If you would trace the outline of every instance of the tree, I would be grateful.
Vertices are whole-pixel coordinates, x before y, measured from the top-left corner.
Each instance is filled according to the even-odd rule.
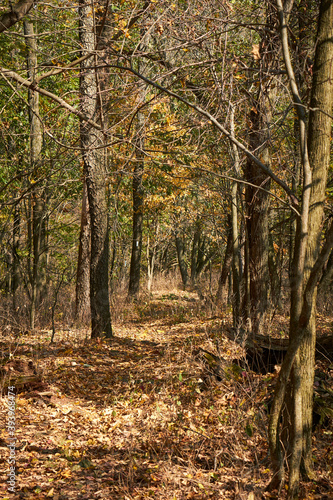
[[[188,280],[188,272],[186,263],[185,258],[185,249],[184,240],[178,228],[176,228],[175,231],[175,240],[177,255],[178,263],[184,289],[185,291]]]
[[[270,177],[248,156],[244,169],[244,177],[248,182],[245,188],[246,216],[246,262],[245,275],[249,281],[246,287],[249,297],[246,293],[244,316],[248,321],[250,330],[254,335],[262,331],[268,307],[269,279],[268,254],[269,226],[269,207],[270,197],[268,192],[270,188]],[[270,153],[272,110],[271,111],[272,95],[271,87],[273,81],[270,75],[276,66],[275,37],[271,35],[276,31],[274,26],[276,22],[274,12],[269,2],[264,2],[264,15],[266,19],[265,28],[261,33],[259,45],[254,44],[252,52],[254,60],[254,65],[258,65],[257,71],[258,87],[252,95],[249,104],[251,108],[248,114],[249,130],[249,144],[251,151],[255,151],[256,155],[262,158],[263,162],[271,168]],[[265,190],[260,190],[257,186],[265,188]]]
[[[80,137],[83,154],[84,169],[88,195],[91,230],[90,284],[90,299],[92,330],[92,337],[107,336],[109,339],[112,335],[109,296],[109,237],[108,208],[106,196],[106,180],[107,174],[105,153],[103,149],[104,139],[101,127],[93,128],[90,123],[81,121]],[[84,115],[97,122],[100,120],[100,97],[96,69],[91,66],[91,59],[87,58],[81,62],[80,91],[80,106]],[[90,1],[81,0],[79,5],[80,25],[80,39],[82,47],[82,55],[92,54],[96,46],[96,36],[94,20],[94,7]]]
[[[123,256],[129,255],[131,201],[129,193],[136,191],[139,203],[142,186],[148,187],[147,198],[164,189],[159,228],[169,243],[171,235],[180,239],[186,229],[186,244],[192,227],[192,278],[200,283],[200,273],[208,262],[220,241],[230,241],[227,256],[233,254],[233,319],[236,327],[240,319],[241,267],[238,263],[244,237],[240,232],[247,225],[248,232],[245,255],[248,279],[246,304],[254,332],[259,331],[268,307],[268,228],[273,218],[272,197],[296,223],[291,281],[290,346],[282,367],[271,417],[270,442],[275,475],[272,485],[280,488],[283,483],[283,455],[278,445],[283,439],[289,470],[289,496],[295,496],[301,467],[311,476],[311,406],[313,375],[316,288],[323,266],[331,251],[333,229],[324,218],[325,187],[328,168],[332,102],[331,75],[332,1],[322,0],[318,29],[319,41],[316,49],[308,132],[307,127],[306,99],[301,101],[288,56],[289,51],[286,35],[286,20],[294,2],[277,0],[285,60],[293,95],[292,104],[285,89],[285,73],[278,65],[277,29],[273,4],[264,3],[268,15],[262,24],[262,5],[257,2],[180,2],[170,5],[166,2],[147,2],[142,9],[127,16],[128,3],[117,5],[110,16],[109,3],[102,12],[87,0],[82,0],[80,7],[80,40],[73,40],[73,51],[58,58],[45,56],[42,62],[45,71],[26,78],[22,76],[23,56],[18,48],[20,64],[4,63],[1,69],[2,85],[13,92],[12,99],[25,90],[40,94],[45,108],[44,133],[62,147],[81,152],[88,194],[91,231],[90,293],[93,336],[112,335],[109,302],[109,228],[108,183],[111,178],[122,179],[117,185],[116,217],[125,237],[119,238]],[[299,189],[292,182],[293,171],[288,166],[295,121],[289,110],[296,108],[303,173]],[[57,134],[59,116],[71,117],[74,131],[80,118],[80,146]],[[129,132],[136,118],[144,118],[144,144]],[[184,247],[179,239],[177,243],[184,285],[188,280]],[[149,46],[142,43],[142,29],[133,27],[140,15],[152,38]],[[177,197],[183,218],[174,217],[180,224],[172,224],[172,204]],[[145,106],[138,111],[137,95],[145,88]],[[279,427],[281,415],[291,438],[290,445]],[[8,167],[4,175],[6,186],[17,187],[9,177],[14,173]],[[15,202],[29,197],[21,183]],[[168,264],[170,269],[176,259],[176,250],[173,243]],[[78,169],[70,174],[70,181],[80,186]],[[106,25],[116,33],[102,36]],[[139,169],[133,178],[133,157]],[[133,190],[129,187],[131,178],[138,180]],[[276,235],[273,231],[270,248],[274,249]],[[148,61],[149,71],[143,71],[142,61]],[[50,99],[56,104],[53,108],[45,105]],[[26,180],[32,173],[31,167],[24,174]],[[77,78],[80,66],[80,87],[78,92]],[[251,50],[260,58],[253,61]],[[133,235],[134,251],[138,236]],[[183,204],[183,193],[190,194]],[[63,84],[70,81],[71,85],[62,89]],[[139,238],[143,228],[138,224]],[[12,81],[19,84],[12,90]],[[212,225],[217,233],[210,234]],[[288,412],[281,409],[284,402]],[[49,46],[45,42],[44,55]],[[272,100],[275,92],[279,99]]]
[[[83,184],[82,202],[81,215],[81,222],[79,242],[79,246],[76,281],[76,291],[75,314],[76,319],[80,321],[85,319],[89,316],[90,306],[90,262],[91,248],[90,240],[91,242],[90,220],[86,181],[84,179]]]
[[[240,312],[241,310],[241,265],[238,222],[238,184],[236,180],[232,182],[231,191],[231,221],[232,243],[232,274],[233,296],[232,300],[233,318],[233,325],[237,330],[241,326],[242,320]],[[240,175],[240,161],[238,147],[233,143],[231,143],[232,159],[233,159],[235,175],[239,177]],[[235,128],[234,117],[235,111],[234,106],[231,106],[230,119],[230,129],[233,136],[235,135]]]
[[[46,247],[46,193],[37,186],[35,178],[38,174],[41,163],[41,155],[43,139],[41,128],[41,121],[39,109],[39,94],[33,90],[29,90],[29,111],[30,133],[30,157],[32,173],[33,178],[31,188],[30,208],[29,235],[29,246],[32,255],[31,262],[29,259],[31,291],[30,320],[30,328],[33,330],[35,326],[35,318],[36,308],[41,301],[42,289],[45,284],[46,277],[45,260],[42,263],[42,256],[45,255]],[[27,51],[27,60],[28,76],[32,81],[37,77],[37,44],[32,22],[30,21],[24,21],[24,31],[26,39]]]
[[[317,286],[323,266],[328,258],[333,244],[333,223],[328,227],[325,244],[321,247],[326,184],[329,164],[333,100],[333,87],[331,83],[333,78],[333,2],[329,0],[322,0],[320,4],[316,49],[314,62],[308,131],[306,133],[306,116],[298,91],[289,52],[286,17],[281,0],[277,0],[284,60],[300,125],[300,143],[303,171],[302,204],[300,215],[297,219],[296,236],[291,284],[291,297],[289,347],[280,372],[271,413],[269,433],[271,455],[274,468],[274,475],[271,486],[281,488],[284,480],[284,458],[286,458],[289,466],[289,480],[288,497],[292,499],[297,497],[301,469],[309,478],[313,478],[311,448],[312,450],[312,417],[314,370],[316,331],[316,296]],[[280,443],[279,423],[284,400],[290,417],[284,423],[289,430],[286,452],[288,456],[283,458]]]
[[[223,262],[219,279],[218,284],[217,297],[217,301],[224,305],[227,303],[228,293],[228,279],[230,272],[230,268],[232,265],[234,256],[233,253],[233,246],[234,234],[233,234],[231,221],[229,219],[229,226],[227,232],[227,240]],[[233,273],[233,279],[235,277]],[[239,318],[237,315],[237,321]]]
[[[134,166],[133,170],[132,191],[132,202],[133,206],[132,225],[132,246],[130,267],[129,288],[129,296],[133,298],[137,298],[139,293],[142,244],[142,231],[143,219],[144,197],[143,181],[144,165],[144,145],[145,139],[144,128],[145,126],[143,113],[138,109],[137,116],[137,137],[135,141]],[[140,95],[144,94],[141,90]],[[138,106],[142,105],[141,101]],[[144,103],[144,95],[142,100]]]
[[[271,452],[276,474],[272,484],[280,486],[283,481],[282,466],[283,460],[279,452],[279,436],[277,430],[282,405],[292,365],[293,369],[291,377],[289,394],[291,398],[290,412],[291,448],[291,458],[287,459],[290,467],[289,488],[290,499],[296,494],[301,462],[310,476],[311,472],[310,456],[311,428],[311,416],[314,356],[316,284],[320,276],[321,269],[331,250],[333,232],[332,225],[328,231],[325,244],[320,252],[320,237],[322,229],[322,216],[329,157],[329,150],[332,104],[332,86],[330,86],[332,66],[331,60],[332,1],[322,0],[321,5],[318,32],[319,42],[316,52],[314,70],[308,140],[309,155],[307,155],[304,107],[294,86],[295,80],[287,62],[286,44],[283,40],[284,54],[300,124],[300,134],[303,169],[303,181],[301,206],[292,190],[281,176],[276,175],[263,155],[259,160],[256,150],[258,143],[246,146],[240,141],[208,110],[182,94],[145,77],[126,65],[121,68],[131,72],[159,90],[180,101],[206,118],[246,156],[260,173],[267,187],[267,179],[273,180],[289,197],[290,207],[297,218],[297,232],[294,255],[294,271],[291,283],[290,346],[283,365],[272,412],[270,431]],[[262,182],[254,183],[252,178],[245,181],[255,184],[256,193],[266,191]],[[282,41],[286,33],[286,27],[284,19],[281,23]],[[283,11],[282,2],[278,1],[280,16]],[[256,130],[264,128],[259,124]],[[300,351],[295,355],[301,343]]]

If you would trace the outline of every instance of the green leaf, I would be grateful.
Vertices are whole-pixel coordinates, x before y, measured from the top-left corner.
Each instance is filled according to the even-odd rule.
[[[93,464],[92,463],[89,459],[85,458],[84,458],[79,462],[79,466],[82,468],[89,469],[93,468]]]
[[[253,428],[251,424],[247,424],[246,428],[245,429],[246,432],[249,437],[252,437],[253,435]]]

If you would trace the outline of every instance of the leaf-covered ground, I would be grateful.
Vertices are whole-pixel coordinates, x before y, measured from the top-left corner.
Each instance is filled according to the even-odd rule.
[[[54,343],[50,344],[50,331],[14,337],[8,332],[3,336],[1,346],[2,366],[10,353],[2,384],[0,446],[0,498],[52,499],[114,499],[135,500],[152,498],[163,500],[277,498],[263,492],[270,476],[267,442],[267,410],[277,373],[259,375],[234,361],[242,355],[242,349],[223,334],[229,319],[222,316],[206,319],[194,294],[177,291],[154,297],[141,305],[124,305],[115,326],[113,341],[90,341],[88,330],[57,330]],[[301,484],[301,499],[332,499],[333,471],[332,421],[315,429],[313,445],[317,478],[315,482]],[[10,372],[19,385],[16,389],[16,494],[8,493],[8,405],[6,384]],[[198,348],[217,353],[217,344],[222,355],[228,362],[222,380],[217,380],[196,355]],[[321,370],[325,375],[325,388],[333,378],[333,366],[322,361]],[[36,374],[27,371],[18,379],[19,366],[12,361],[20,359],[21,369],[31,361]]]

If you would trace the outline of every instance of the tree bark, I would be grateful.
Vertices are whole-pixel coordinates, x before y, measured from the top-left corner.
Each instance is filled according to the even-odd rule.
[[[312,169],[312,181],[309,214],[309,231],[307,243],[306,263],[305,272],[303,276],[304,284],[309,281],[310,272],[314,266],[320,250],[323,220],[323,215],[330,155],[330,149],[333,99],[333,4],[331,0],[321,0],[320,15],[318,25],[317,45],[313,70],[313,78],[309,121],[308,146],[310,165]],[[303,437],[300,444],[302,452],[302,468],[308,476],[312,476],[312,437],[311,433],[312,425],[312,412],[316,331],[316,289],[310,304],[311,312],[308,322],[302,323],[302,315],[300,318],[301,328],[305,330],[303,334],[303,341],[300,347],[300,365],[296,375],[299,379],[301,389]],[[292,322],[290,335],[298,335],[297,331]],[[294,486],[289,479],[289,487],[293,492]],[[296,443],[299,438],[295,436]],[[307,298],[303,296],[303,302]]]
[[[42,134],[39,113],[39,94],[30,89],[28,93],[29,109],[30,135],[30,159],[32,171],[33,183],[31,187],[31,215],[32,219],[31,224],[32,232],[31,236],[32,240],[32,263],[30,279],[31,283],[30,324],[32,331],[35,327],[35,320],[36,310],[40,297],[41,290],[45,279],[45,263],[41,263],[41,256],[45,251],[45,205],[43,201],[43,195],[35,184],[41,158],[42,142]],[[33,80],[37,74],[37,44],[32,22],[25,20],[24,25],[25,41],[27,48],[27,64],[28,78]]]
[[[132,248],[130,268],[129,293],[129,296],[134,298],[138,297],[140,284],[141,252],[142,254],[142,235],[143,215],[144,193],[142,181],[144,168],[144,153],[143,155],[144,140],[142,136],[140,136],[137,141],[136,162],[134,167],[132,188],[133,204],[133,220],[132,243]],[[140,135],[143,133],[140,129],[138,131]]]
[[[91,230],[90,290],[90,303],[92,328],[91,333],[92,338],[102,336],[111,337],[112,333],[109,298],[109,242],[108,209],[106,194],[106,173],[105,157],[103,149],[104,138],[101,130],[94,128],[87,122],[81,122],[80,132],[85,176],[87,184],[87,191],[89,203]],[[100,121],[101,115],[96,70],[91,68],[91,60],[83,60],[81,64],[80,91],[80,107],[84,114],[93,120]],[[82,48],[82,55],[93,52],[96,46],[93,5],[89,1],[80,0],[79,8],[80,20],[80,41]]]
[[[90,316],[90,242],[91,238],[90,223],[89,207],[86,182],[84,178],[82,199],[81,218],[81,224],[79,242],[78,262],[77,269],[76,288],[75,319],[78,321],[86,321]]]
[[[16,308],[16,292],[18,288],[19,284],[19,256],[18,252],[20,243],[20,209],[18,205],[15,205],[14,210],[13,231],[12,254],[13,254],[12,261],[12,291],[13,309],[15,314]]]
[[[176,230],[175,233],[175,239],[177,255],[178,263],[183,285],[184,291],[186,288],[186,286],[188,282],[188,277],[189,279],[187,267],[185,260],[185,248],[184,241],[180,234],[178,230]]]
[[[269,190],[270,180],[266,174],[252,159],[248,157],[244,174],[246,180],[250,183],[245,186],[246,216],[246,236],[248,240],[248,258],[246,262],[248,268],[246,272],[249,277],[249,294],[247,306],[249,310],[243,312],[248,321],[248,328],[254,334],[260,333],[263,327],[268,304],[269,272],[268,264],[269,208],[269,194],[255,186]],[[249,134],[249,141],[252,151],[261,157],[266,165],[271,165],[269,150],[271,113],[270,104],[270,79],[267,75],[267,71],[275,64],[274,55],[274,42],[270,35],[264,34],[260,42],[259,59],[256,63],[259,67],[260,84],[257,95],[253,97],[252,108],[249,114],[250,129]],[[267,24],[273,28],[275,22],[271,8],[267,5],[266,20]]]
[[[150,296],[152,286],[156,255],[157,245],[157,241],[154,241],[153,245],[151,248],[149,235],[148,233],[147,248],[147,287],[148,293]],[[153,228],[156,239],[158,238],[159,230],[159,224],[158,217],[154,222]]]
[[[139,109],[145,101],[146,87],[144,86],[139,91],[138,106],[136,124],[136,131],[137,135],[135,143],[135,160],[133,172],[132,192],[133,214],[132,246],[130,267],[129,294],[129,298],[137,298],[139,294],[140,284],[141,259],[142,249],[143,214],[144,212],[144,199],[143,176],[145,164],[145,118],[143,112]],[[140,48],[143,45],[141,40]],[[140,67],[140,63],[138,63],[138,68]]]
[[[291,286],[291,303],[289,347],[280,372],[270,418],[269,434],[271,457],[275,476],[270,486],[281,488],[284,480],[283,454],[280,447],[279,424],[283,402],[286,401],[290,418],[284,422],[289,431],[288,448],[290,454],[287,458],[289,473],[288,498],[293,499],[297,497],[301,471],[309,478],[313,478],[312,461],[312,417],[314,370],[316,335],[316,298],[317,286],[323,267],[329,256],[333,242],[333,225],[329,228],[325,242],[320,252],[326,186],[330,155],[333,95],[333,4],[332,0],[321,0],[315,58],[314,62],[307,144],[301,142],[301,146],[304,176],[303,185],[302,214],[298,219]],[[300,137],[305,136],[305,127],[304,110],[301,105],[291,65],[287,40],[287,29],[281,0],[277,0],[280,19],[281,33],[285,61],[300,122]]]
[[[202,235],[202,224],[199,218],[197,218],[195,225],[192,247],[191,256],[191,283],[193,287],[197,283],[198,271],[200,255],[200,250],[202,242],[201,243]]]
[[[229,277],[233,259],[233,234],[230,217],[228,223],[227,240],[222,267],[218,283],[218,288],[216,298],[219,303],[226,305],[228,300],[228,287],[229,289],[228,281],[228,277]]]
[[[294,134],[295,138],[294,149],[294,159],[292,183],[292,188],[295,196],[301,184],[301,172],[302,166],[300,144],[300,127],[299,118],[296,113],[294,116]],[[300,58],[306,51],[306,45],[308,42],[308,37],[312,35],[309,32],[307,15],[309,9],[307,5],[308,0],[305,0],[303,9],[298,9],[297,16],[297,20],[298,30],[296,40],[297,38],[297,50]],[[290,226],[290,241],[289,264],[289,276],[292,277],[292,267],[293,263],[297,223],[296,219],[292,216]],[[305,84],[304,71],[302,71],[304,67],[303,61],[299,60],[295,70],[295,76],[301,97],[303,97],[305,90]],[[289,0],[292,4],[294,0]]]
[[[247,185],[246,190],[247,218],[246,220],[249,255],[248,266],[249,264],[249,286],[250,296],[249,300],[250,316],[250,329],[253,334],[261,333],[268,304],[268,285],[269,281],[268,260],[268,238],[269,234],[268,221],[269,199],[267,193]],[[268,179],[253,162],[248,161],[246,171],[246,180],[255,185],[268,188]],[[265,141],[261,135],[263,126],[258,123],[258,115],[263,112],[259,110],[257,113],[251,112],[252,133],[251,134],[252,138],[251,142],[254,150],[264,143]]]
[[[241,313],[241,278],[239,235],[238,224],[238,200],[237,196],[238,190],[238,182],[232,182],[231,189],[231,218],[232,240],[232,280],[233,292],[232,299],[233,321],[234,328],[239,328],[242,322]],[[241,171],[240,166],[239,152],[235,144],[231,142],[230,144],[232,155],[234,170],[236,176],[240,176]],[[230,130],[233,137],[235,133],[234,112],[235,110],[234,106],[231,106],[230,117]]]

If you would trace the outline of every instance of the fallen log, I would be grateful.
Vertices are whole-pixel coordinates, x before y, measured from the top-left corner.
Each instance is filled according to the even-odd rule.
[[[248,336],[245,340],[245,342],[241,342],[240,339],[246,337],[241,335],[234,328],[229,328],[224,332],[229,339],[242,344],[245,350],[247,363],[248,363],[250,368],[261,373],[265,373],[273,371],[275,366],[281,364],[285,353],[288,347],[289,339],[285,338],[281,339],[263,335]],[[324,359],[333,360],[333,335],[324,336],[318,337],[316,341],[316,359]]]
[[[31,360],[13,359],[0,366],[0,385],[2,392],[6,392],[10,386],[11,387],[15,388],[15,391],[20,391],[24,388],[38,387],[41,386],[42,382],[41,376],[37,372],[36,366]]]

